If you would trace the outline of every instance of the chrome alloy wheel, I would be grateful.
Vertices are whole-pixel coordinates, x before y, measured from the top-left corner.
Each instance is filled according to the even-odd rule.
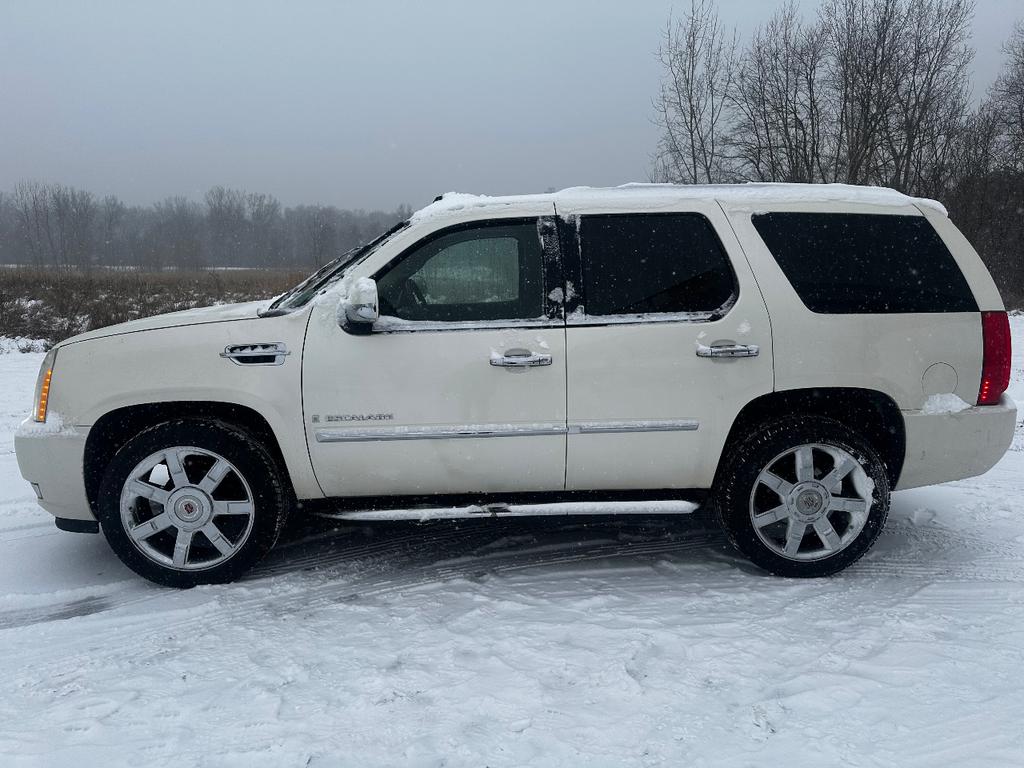
[[[246,480],[232,463],[214,452],[196,447],[178,446],[156,452],[137,464],[124,484],[120,499],[121,522],[132,543],[148,558],[164,566],[183,571],[203,570],[220,564],[231,558],[247,540],[253,528],[255,509],[252,492]]]
[[[777,555],[791,560],[812,561],[830,557],[850,545],[862,531],[868,519],[874,484],[856,458],[845,450],[835,446],[814,443],[802,445],[783,452],[770,461],[757,477],[750,499],[749,510],[754,530],[759,539]]]

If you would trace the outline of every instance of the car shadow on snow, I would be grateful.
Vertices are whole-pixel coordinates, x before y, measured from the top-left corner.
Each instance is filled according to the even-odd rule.
[[[775,579],[735,552],[719,527],[699,514],[683,515],[636,515],[569,517],[498,517],[479,519],[354,523],[307,517],[291,525],[276,548],[250,576],[255,579],[287,574],[315,573],[323,577],[383,579],[411,583],[528,570],[549,570],[554,578],[568,569],[608,570],[609,576],[616,568],[665,566],[692,574],[696,580],[711,574]],[[898,497],[888,521],[872,551],[838,577],[865,582],[880,578],[1024,579],[1024,568],[1016,564],[1021,559],[983,536],[971,536],[942,524],[941,514],[904,504]]]
[[[589,563],[591,567],[603,568],[611,562],[649,566],[670,561],[674,566],[703,569],[713,566],[764,574],[734,553],[721,529],[709,525],[698,515],[613,516],[508,518],[352,523],[309,518],[292,525],[269,556],[251,575],[256,579],[287,573],[314,572],[324,575],[367,575],[413,581],[467,577],[526,569],[563,569]]]

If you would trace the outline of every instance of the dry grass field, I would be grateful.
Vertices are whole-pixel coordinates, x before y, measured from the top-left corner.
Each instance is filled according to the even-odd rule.
[[[229,270],[144,272],[132,270],[95,269],[84,271],[7,267],[0,269],[0,337],[42,340],[49,345],[81,332],[142,317],[202,306],[269,298],[281,293],[305,277],[305,273],[282,270]]]

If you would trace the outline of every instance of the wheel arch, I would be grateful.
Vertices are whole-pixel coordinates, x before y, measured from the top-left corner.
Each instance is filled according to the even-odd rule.
[[[215,401],[175,401],[129,405],[107,412],[94,422],[87,437],[83,470],[86,493],[90,508],[95,515],[100,486],[106,469],[116,452],[129,440],[147,428],[166,421],[185,419],[223,422],[246,432],[267,449],[276,463],[289,493],[294,493],[290,472],[278,439],[266,418],[253,408],[234,403]]]
[[[791,415],[815,415],[834,419],[856,431],[871,443],[885,464],[891,487],[896,487],[904,464],[906,445],[906,434],[903,416],[895,401],[889,396],[877,390],[847,387],[819,388],[774,391],[758,397],[746,404],[734,420],[723,449],[723,457],[734,442],[741,439],[757,425],[773,418]]]

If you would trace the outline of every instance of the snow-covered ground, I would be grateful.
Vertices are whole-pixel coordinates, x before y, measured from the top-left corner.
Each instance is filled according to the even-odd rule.
[[[177,592],[151,586],[122,568],[101,537],[59,533],[17,474],[11,434],[28,409],[40,354],[0,354],[0,766],[50,766],[492,766],[1004,766],[1024,764],[1024,430],[1003,462],[982,478],[895,495],[889,524],[869,557],[840,576],[819,581],[788,581],[763,575],[732,554],[721,536],[690,519],[638,518],[588,523],[517,520],[298,528],[251,578],[242,583]],[[1024,318],[1017,318],[1013,395],[1024,402]]]

